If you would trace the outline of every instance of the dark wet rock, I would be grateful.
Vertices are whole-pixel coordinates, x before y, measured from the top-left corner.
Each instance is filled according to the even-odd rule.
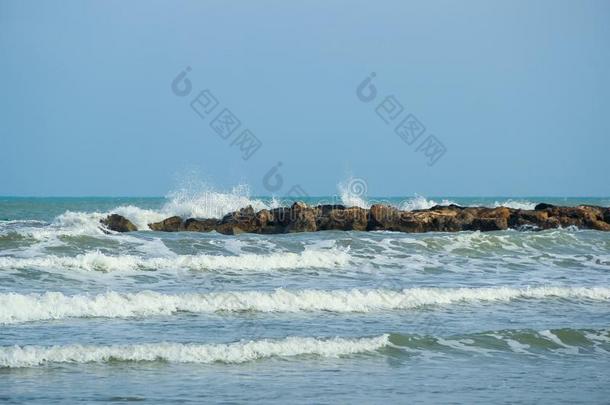
[[[215,219],[202,219],[190,218],[185,221],[183,227],[185,231],[198,232],[209,232],[215,230],[217,226],[219,221]]]
[[[493,231],[504,230],[508,228],[507,220],[504,218],[494,217],[496,218],[475,218],[470,225],[470,230],[476,230],[485,232],[489,231]]]
[[[602,217],[603,221],[610,224],[610,208],[604,208],[602,212]]]
[[[352,230],[359,231],[363,231],[367,230],[368,222],[368,210],[357,207],[350,207],[352,208],[340,209],[334,209],[329,212],[327,218],[325,215],[326,221],[321,221],[321,230],[340,230],[347,231]]]
[[[173,216],[166,219],[162,221],[156,223],[152,223],[148,224],[149,228],[154,231],[169,232],[177,232],[185,230],[183,221],[181,217],[177,216]]]
[[[286,228],[286,232],[312,232],[317,230],[316,218],[318,211],[302,202],[295,202],[290,209],[290,220]]]
[[[536,211],[545,210],[549,208],[554,208],[555,206],[555,205],[544,203],[540,203],[536,205],[534,209]]]
[[[522,210],[518,209],[513,211],[512,210],[510,217],[508,221],[508,225],[510,228],[521,229],[531,229],[538,228],[545,229],[548,227],[553,227],[552,223],[548,223],[549,215],[548,217],[548,212],[544,211]]]
[[[107,229],[118,232],[128,232],[137,231],[137,227],[130,221],[124,217],[120,215],[116,214],[112,214],[101,220],[100,221]]]
[[[369,210],[369,217],[368,230],[398,230],[396,229],[392,229],[396,224],[401,215],[401,211],[394,207],[387,205],[377,204],[373,204]]]

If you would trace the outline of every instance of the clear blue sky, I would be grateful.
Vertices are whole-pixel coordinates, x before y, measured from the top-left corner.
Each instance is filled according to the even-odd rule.
[[[0,0],[0,195],[165,195],[185,173],[195,171],[220,189],[247,182],[255,194],[267,194],[261,178],[280,160],[284,191],[298,183],[312,196],[336,193],[336,183],[350,174],[368,180],[369,195],[483,195],[610,196],[610,1],[306,1],[56,1]],[[424,155],[405,143],[376,114],[375,105],[389,94],[394,97],[446,146],[447,152],[434,166],[428,166]],[[210,89],[223,108],[228,107],[264,144],[248,161],[242,160],[239,150],[214,132],[209,123],[213,117],[201,120],[188,104],[203,89]],[[372,71],[379,98],[369,104],[356,98],[356,87]],[[193,92],[182,98],[172,93],[171,82],[188,65]]]

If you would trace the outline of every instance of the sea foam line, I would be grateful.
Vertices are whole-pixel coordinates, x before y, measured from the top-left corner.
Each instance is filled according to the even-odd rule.
[[[97,251],[73,256],[62,256],[48,255],[41,257],[22,258],[10,257],[0,257],[0,269],[26,269],[30,268],[55,270],[60,269],[74,269],[92,271],[121,271],[144,270],[175,269],[202,270],[223,270],[227,269],[260,271],[280,269],[303,268],[311,267],[318,268],[332,268],[347,264],[351,257],[346,251],[334,248],[322,250],[306,250],[300,253],[287,252],[268,254],[242,254],[237,256],[203,255],[178,255],[170,257],[145,257],[130,255],[110,256]]]
[[[85,295],[65,295],[59,292],[49,292],[42,294],[29,294],[7,293],[0,294],[0,324],[10,324],[34,321],[95,317],[118,318],[170,315],[180,312],[209,313],[224,311],[281,312],[287,313],[325,311],[340,313],[411,309],[431,305],[445,305],[455,303],[506,301],[518,299],[583,299],[599,301],[610,301],[610,288],[600,287],[541,287],[529,288],[491,287],[487,288],[415,288],[399,291],[378,289],[374,290],[288,290],[280,289],[268,292],[258,291],[195,293],[172,295],[149,291],[130,293],[109,292],[93,296]]]
[[[271,357],[291,357],[305,355],[313,355],[321,357],[336,357],[359,353],[375,351],[389,344],[389,335],[376,336],[378,337],[350,339],[343,338],[319,339],[308,337],[290,337],[279,340],[263,340],[222,344],[199,344],[157,343],[101,346],[96,345],[36,346],[17,346],[0,348],[0,367],[31,367],[51,363],[82,363],[118,361],[163,361],[177,363],[241,363]]]

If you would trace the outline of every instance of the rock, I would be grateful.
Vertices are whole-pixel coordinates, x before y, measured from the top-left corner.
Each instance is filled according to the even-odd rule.
[[[243,229],[230,223],[221,223],[216,226],[215,230],[219,233],[226,235],[237,235],[245,232]]]
[[[173,216],[161,221],[156,223],[152,223],[148,224],[149,228],[154,231],[171,232],[177,232],[185,230],[182,218],[178,216]]]
[[[602,217],[603,221],[610,224],[610,208],[606,208],[603,210]]]
[[[202,219],[188,218],[184,223],[184,230],[194,232],[209,232],[215,230],[217,226],[219,221],[215,219]]]
[[[554,208],[555,206],[555,205],[544,203],[540,203],[536,205],[534,209],[536,211],[545,210],[548,208]]]
[[[347,231],[352,230],[359,231],[363,231],[367,230],[368,220],[368,210],[357,207],[351,207],[351,208],[331,210],[328,214],[327,221],[324,221],[324,227],[329,230],[340,230]]]
[[[112,214],[99,221],[107,228],[113,231],[120,232],[128,232],[137,231],[137,227],[130,221],[124,217],[120,215],[116,214]]]
[[[228,214],[223,217],[216,229],[219,233],[228,234],[236,234],[245,232],[252,233],[260,233],[261,224],[257,220],[257,216],[252,206],[249,206]]]
[[[506,219],[501,217],[496,217],[494,218],[476,218],[472,221],[471,226],[471,230],[476,230],[484,232],[491,231],[504,230],[508,228],[508,224]]]
[[[286,228],[286,232],[312,232],[317,230],[316,217],[318,212],[316,209],[312,208],[301,202],[296,202],[291,206],[289,222]]]
[[[391,206],[378,204],[373,204],[369,210],[369,219],[368,230],[398,230],[396,229],[392,229],[396,227],[396,221],[398,221],[401,215],[401,211],[396,208]]]
[[[549,215],[547,211],[524,210],[519,209],[512,211],[508,222],[508,226],[517,229],[523,229],[538,228],[545,229],[549,227],[553,227],[552,223],[548,222]]]

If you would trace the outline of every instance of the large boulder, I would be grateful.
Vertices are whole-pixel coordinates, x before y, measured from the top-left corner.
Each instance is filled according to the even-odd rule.
[[[267,225],[262,222],[267,218],[265,218],[254,211],[253,207],[249,205],[249,206],[228,214],[224,216],[216,227],[217,232],[224,234],[228,234],[232,235],[246,232],[249,233],[262,233],[262,228]]]
[[[328,219],[325,224],[325,229],[332,230],[340,230],[347,231],[352,230],[359,231],[363,231],[367,230],[368,222],[368,210],[358,207],[351,207],[351,208],[331,210],[328,215]]]
[[[215,230],[218,224],[218,220],[214,219],[202,219],[190,218],[185,221],[183,227],[185,231],[196,232],[209,232]]]
[[[177,216],[173,216],[156,223],[149,223],[148,225],[150,229],[154,231],[171,232],[177,232],[185,230],[183,221],[181,217]]]
[[[554,208],[555,206],[555,205],[544,203],[538,203],[534,208],[535,211],[545,210],[549,208]]]
[[[296,202],[291,206],[290,213],[290,220],[285,230],[287,232],[313,232],[317,230],[316,218],[317,216],[317,210],[301,202]]]
[[[401,216],[401,211],[394,207],[387,205],[377,204],[373,204],[369,210],[369,217],[368,230],[398,230],[396,229],[391,229],[396,227],[397,223]]]
[[[100,221],[107,229],[118,232],[128,232],[137,231],[137,227],[130,221],[124,217],[120,215],[116,214],[112,214],[101,220]]]
[[[536,228],[544,229],[553,227],[554,222],[549,220],[549,213],[545,210],[528,210],[516,209],[512,211],[507,224],[512,228],[520,229],[521,228],[527,229]]]

